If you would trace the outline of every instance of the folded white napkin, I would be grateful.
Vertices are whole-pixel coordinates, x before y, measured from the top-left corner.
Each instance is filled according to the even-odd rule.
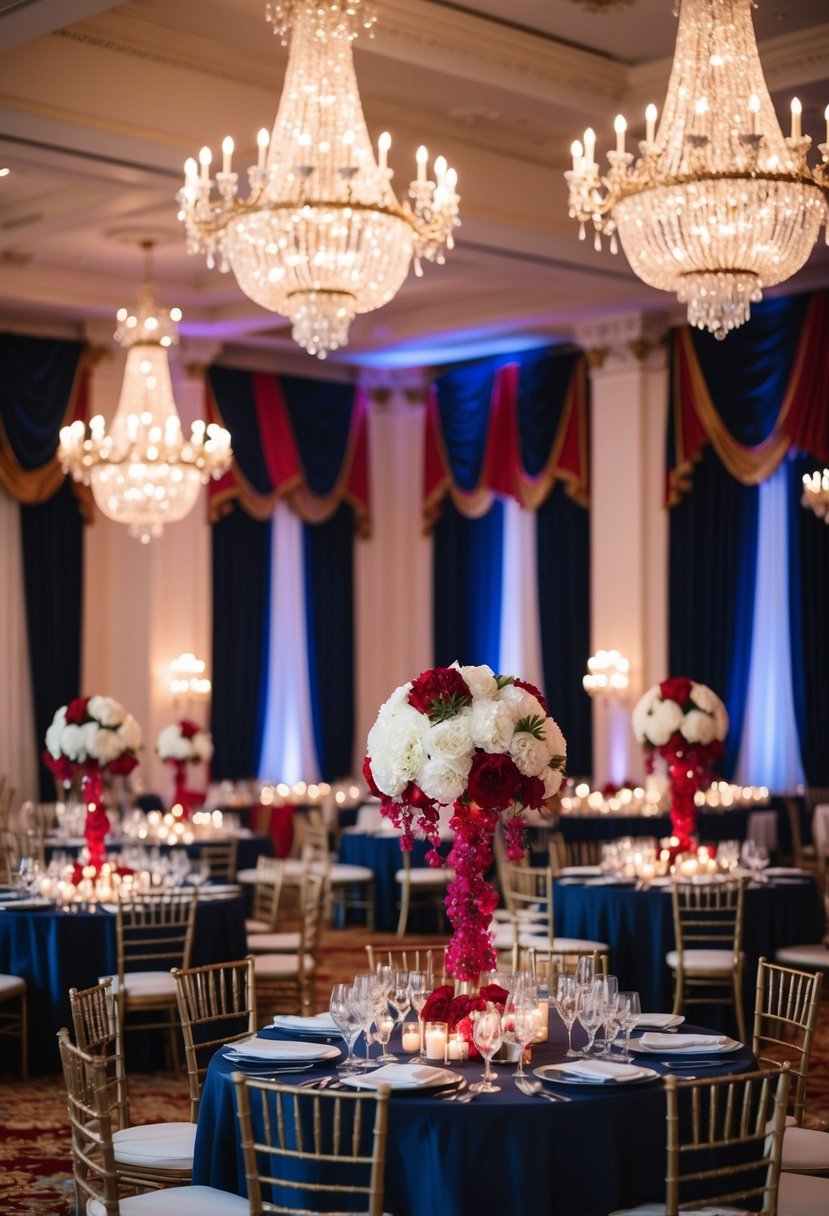
[[[638,1066],[610,1061],[594,1060],[585,1060],[565,1064],[555,1070],[569,1075],[587,1078],[597,1082],[623,1081],[636,1079],[644,1074],[645,1070]]]
[[[727,1036],[721,1035],[689,1034],[670,1034],[646,1033],[638,1040],[638,1045],[647,1049],[666,1051],[676,1051],[692,1048],[708,1048],[716,1050],[728,1044],[730,1040]]]
[[[225,1052],[229,1058],[274,1060],[286,1060],[303,1059],[308,1060],[330,1058],[332,1051],[336,1054],[337,1049],[326,1045],[306,1041],[298,1042],[253,1037],[229,1044]]]
[[[273,1025],[278,1028],[288,1030],[294,1030],[324,1034],[339,1033],[332,1017],[327,1011],[316,1015],[304,1017],[293,1015],[278,1015],[274,1017]]]
[[[381,1085],[387,1085],[391,1088],[409,1088],[434,1085],[444,1082],[448,1083],[452,1081],[455,1074],[451,1074],[444,1069],[428,1066],[409,1064],[388,1064],[370,1073],[356,1074],[342,1077],[343,1082],[361,1088],[376,1088]]]
[[[638,1018],[636,1024],[637,1027],[652,1027],[656,1029],[665,1029],[678,1026],[684,1021],[683,1015],[676,1015],[669,1013],[655,1013],[641,1013]],[[672,1034],[671,1041],[673,1042],[675,1038]]]

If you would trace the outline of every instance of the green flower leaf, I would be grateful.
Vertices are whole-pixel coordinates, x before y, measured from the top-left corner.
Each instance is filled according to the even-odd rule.
[[[516,732],[524,732],[529,734],[538,740],[543,741],[544,737],[544,717],[539,715],[531,715],[518,721],[515,728]]]

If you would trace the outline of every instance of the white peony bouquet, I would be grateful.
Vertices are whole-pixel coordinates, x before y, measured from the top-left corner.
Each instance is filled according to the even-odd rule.
[[[164,762],[179,763],[195,763],[210,761],[213,753],[213,746],[210,732],[190,720],[181,720],[162,729],[157,738],[156,749],[158,755]]]
[[[44,761],[59,781],[69,783],[77,771],[86,772],[98,770],[112,774],[129,774],[138,763],[137,753],[141,745],[141,731],[135,719],[112,697],[92,696],[75,699],[58,709],[46,733]]]
[[[664,681],[648,690],[633,709],[632,724],[636,740],[646,747],[658,750],[670,745],[675,736],[681,737],[674,741],[704,747],[724,740],[728,732],[729,722],[727,711],[722,701],[709,687],[686,678],[672,678]]]

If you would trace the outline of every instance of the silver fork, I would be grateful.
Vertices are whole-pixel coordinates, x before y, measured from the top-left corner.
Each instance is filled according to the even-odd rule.
[[[464,1077],[455,1088],[450,1091],[442,1093],[438,1096],[445,1101],[451,1101],[460,1100],[460,1095],[468,1087],[468,1082]]]
[[[527,1078],[517,1078],[515,1083],[518,1088],[528,1096],[537,1096],[545,1099],[551,1102],[568,1102],[572,1099],[563,1095],[554,1094],[545,1090],[540,1081],[531,1081]]]

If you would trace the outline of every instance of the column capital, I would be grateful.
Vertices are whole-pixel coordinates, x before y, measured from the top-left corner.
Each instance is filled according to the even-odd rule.
[[[668,317],[662,314],[633,313],[624,315],[591,325],[580,326],[574,332],[575,341],[585,352],[591,373],[601,372],[620,365],[643,364],[661,349],[670,324]]]

